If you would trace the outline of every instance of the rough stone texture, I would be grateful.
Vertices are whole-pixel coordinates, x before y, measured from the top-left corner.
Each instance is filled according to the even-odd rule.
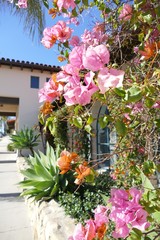
[[[60,207],[58,203],[53,200],[49,202],[41,201],[33,201],[33,198],[29,198],[25,197],[25,201],[28,208],[29,214],[34,231],[34,239],[37,240],[67,240],[73,233],[75,227],[75,223],[73,218],[72,220],[69,216],[65,215],[64,208]],[[17,160],[17,166],[21,182],[24,178],[20,173],[20,171],[26,169],[28,165],[27,164],[25,159],[21,157],[20,156]]]

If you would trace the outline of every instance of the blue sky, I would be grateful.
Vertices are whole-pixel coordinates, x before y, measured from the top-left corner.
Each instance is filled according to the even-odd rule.
[[[64,65],[64,63],[59,63],[57,59],[58,53],[56,47],[54,47],[50,49],[46,49],[41,43],[36,40],[38,39],[32,40],[32,39],[23,29],[23,23],[21,23],[19,18],[16,16],[11,15],[7,8],[0,12],[0,58],[4,57],[5,58],[13,59],[23,61],[21,60],[37,63],[47,64],[51,65],[60,66]],[[88,24],[91,26],[91,21],[93,21],[93,16],[94,16],[96,22],[96,19],[95,12],[92,10],[93,15],[90,19],[90,23],[88,20],[89,20],[88,15],[83,16],[82,20],[83,24],[80,28],[75,26],[74,31],[75,29],[75,33],[74,35],[78,34],[81,35]],[[46,27],[50,27],[59,20],[58,19],[52,20],[50,15],[46,14]]]

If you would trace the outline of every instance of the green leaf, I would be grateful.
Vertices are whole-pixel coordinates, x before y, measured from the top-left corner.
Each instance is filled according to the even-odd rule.
[[[158,17],[160,17],[160,6],[159,6],[155,8],[155,11]]]
[[[139,35],[138,33],[138,39],[141,43],[144,39],[144,33],[140,33]]]
[[[147,190],[154,190],[154,188],[151,182],[148,178],[149,177],[146,177],[144,173],[141,171],[141,174],[140,174],[142,182],[142,186]]]
[[[126,94],[125,99],[126,100],[129,102],[136,102],[140,100],[142,98],[142,94],[140,88],[137,86],[132,86],[131,88],[126,90]]]
[[[77,17],[78,15],[75,7],[72,11],[72,16]]]
[[[129,238],[128,236],[127,240],[141,240],[142,238],[141,239],[142,235],[142,232],[140,230],[133,228],[131,232]]]
[[[157,223],[160,224],[160,212],[158,211],[156,211],[156,212],[152,214],[152,216]]]
[[[28,189],[30,190],[26,190],[21,193],[20,196],[32,195],[33,196],[38,195],[36,194],[40,193],[40,191],[36,189]]]
[[[155,123],[158,128],[160,128],[160,119],[155,119]]]
[[[92,115],[90,115],[87,120],[87,124],[89,124],[89,125],[93,123],[94,119]]]
[[[119,0],[113,0],[113,1],[117,6],[119,4]]]
[[[146,98],[145,103],[145,105],[149,108],[151,108],[153,105],[155,101],[151,98]]]
[[[102,197],[104,201],[104,202],[108,202],[109,198],[110,197],[103,194],[100,194]]]
[[[36,175],[34,170],[32,169],[28,169],[26,170],[22,170],[21,173],[29,179],[34,180],[39,180],[40,181],[44,179],[40,176],[38,176]]]
[[[59,188],[59,185],[57,184],[55,184],[50,194],[50,196],[54,196],[57,192]]]
[[[145,14],[147,13],[143,14],[143,18],[144,22],[148,23],[149,24],[153,23],[152,22],[152,15],[150,14]]]
[[[122,122],[124,121],[118,120],[117,120],[115,124],[116,130],[119,136],[120,135],[122,137],[124,137],[126,135],[127,131],[127,129],[124,123]]]
[[[82,3],[86,6],[88,6],[88,0],[82,0]]]
[[[92,129],[90,125],[88,124],[86,125],[84,126],[86,127],[84,127],[86,131],[90,134]]]
[[[82,128],[83,124],[82,118],[80,117],[76,117],[74,118],[73,119],[73,123],[76,127],[81,128]]]
[[[149,175],[149,174],[153,174],[155,171],[156,167],[153,161],[148,161],[150,160],[146,161],[145,161],[143,165],[143,170],[144,174]]]
[[[53,185],[53,182],[49,181],[31,181],[27,180],[29,181],[23,181],[19,183],[19,186],[25,189],[26,188],[31,188],[29,189],[34,188],[35,188],[35,189],[43,191],[43,190],[47,189]]]
[[[117,95],[121,97],[125,97],[125,91],[121,88],[115,88],[114,90]]]
[[[34,167],[36,172],[38,176],[40,176],[45,180],[51,180],[54,178],[52,176],[47,169],[39,165],[35,165]]]
[[[109,121],[108,118],[108,116],[106,115],[103,116],[98,119],[98,123],[99,122],[101,129],[102,127],[102,129],[106,127]]]

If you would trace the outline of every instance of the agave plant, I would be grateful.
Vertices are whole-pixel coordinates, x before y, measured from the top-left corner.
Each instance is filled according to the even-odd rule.
[[[23,196],[29,195],[29,197],[34,197],[34,200],[47,200],[53,198],[57,194],[59,190],[63,190],[67,187],[68,181],[64,177],[64,176],[59,173],[60,171],[57,165],[57,160],[59,157],[59,146],[55,151],[47,142],[46,150],[46,154],[45,154],[40,151],[39,152],[34,154],[34,158],[33,156],[29,156],[28,160],[29,164],[29,168],[25,169],[27,170],[23,170],[20,172],[24,175],[25,179],[19,183],[19,186],[23,188],[24,191],[20,195]]]
[[[25,128],[19,131],[15,134],[12,134],[10,137],[13,144],[13,146],[15,149],[19,149],[20,151],[21,156],[22,154],[22,149],[28,149],[30,150],[32,155],[34,155],[34,147],[38,146],[39,142],[38,137],[39,139],[40,134],[38,133],[37,135],[33,129]]]

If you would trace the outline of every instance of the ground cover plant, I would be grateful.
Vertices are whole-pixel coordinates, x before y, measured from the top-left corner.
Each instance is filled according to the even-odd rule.
[[[116,162],[112,167],[111,177],[115,179],[115,184],[106,200],[104,205],[95,206],[92,216],[82,224],[78,224],[69,240],[88,239],[86,240],[108,239],[149,240],[160,239],[160,216],[159,183],[151,184],[151,179],[154,175],[159,182],[160,161],[160,144],[159,140],[160,128],[160,74],[159,65],[160,59],[159,55],[160,49],[160,5],[157,0],[145,0],[123,1],[115,0],[111,1],[99,0],[94,1],[78,0],[67,1],[59,0],[51,2],[44,2],[55,22],[52,27],[44,28],[42,43],[48,49],[57,46],[59,53],[58,59],[65,62],[59,73],[52,75],[50,79],[39,92],[39,101],[43,104],[39,117],[45,116],[54,118],[55,112],[52,106],[56,104],[61,109],[61,103],[67,107],[67,125],[75,126],[91,135],[95,134],[92,127],[97,120],[93,113],[96,102],[108,108],[109,114],[105,114],[98,119],[101,129],[106,127],[117,132],[117,141],[111,154],[105,153],[101,159],[101,164],[116,155]],[[97,165],[95,159],[83,159],[76,153],[63,150],[57,162],[61,175],[70,177],[75,185],[75,191],[86,184],[94,185],[97,177],[96,169]],[[75,35],[72,27],[74,23],[80,30],[83,25],[83,20],[86,16],[91,25],[79,36]],[[26,7],[31,3],[24,1],[25,5],[19,0],[19,7]],[[48,127],[47,119],[43,124]],[[57,20],[59,16],[63,18]]]

